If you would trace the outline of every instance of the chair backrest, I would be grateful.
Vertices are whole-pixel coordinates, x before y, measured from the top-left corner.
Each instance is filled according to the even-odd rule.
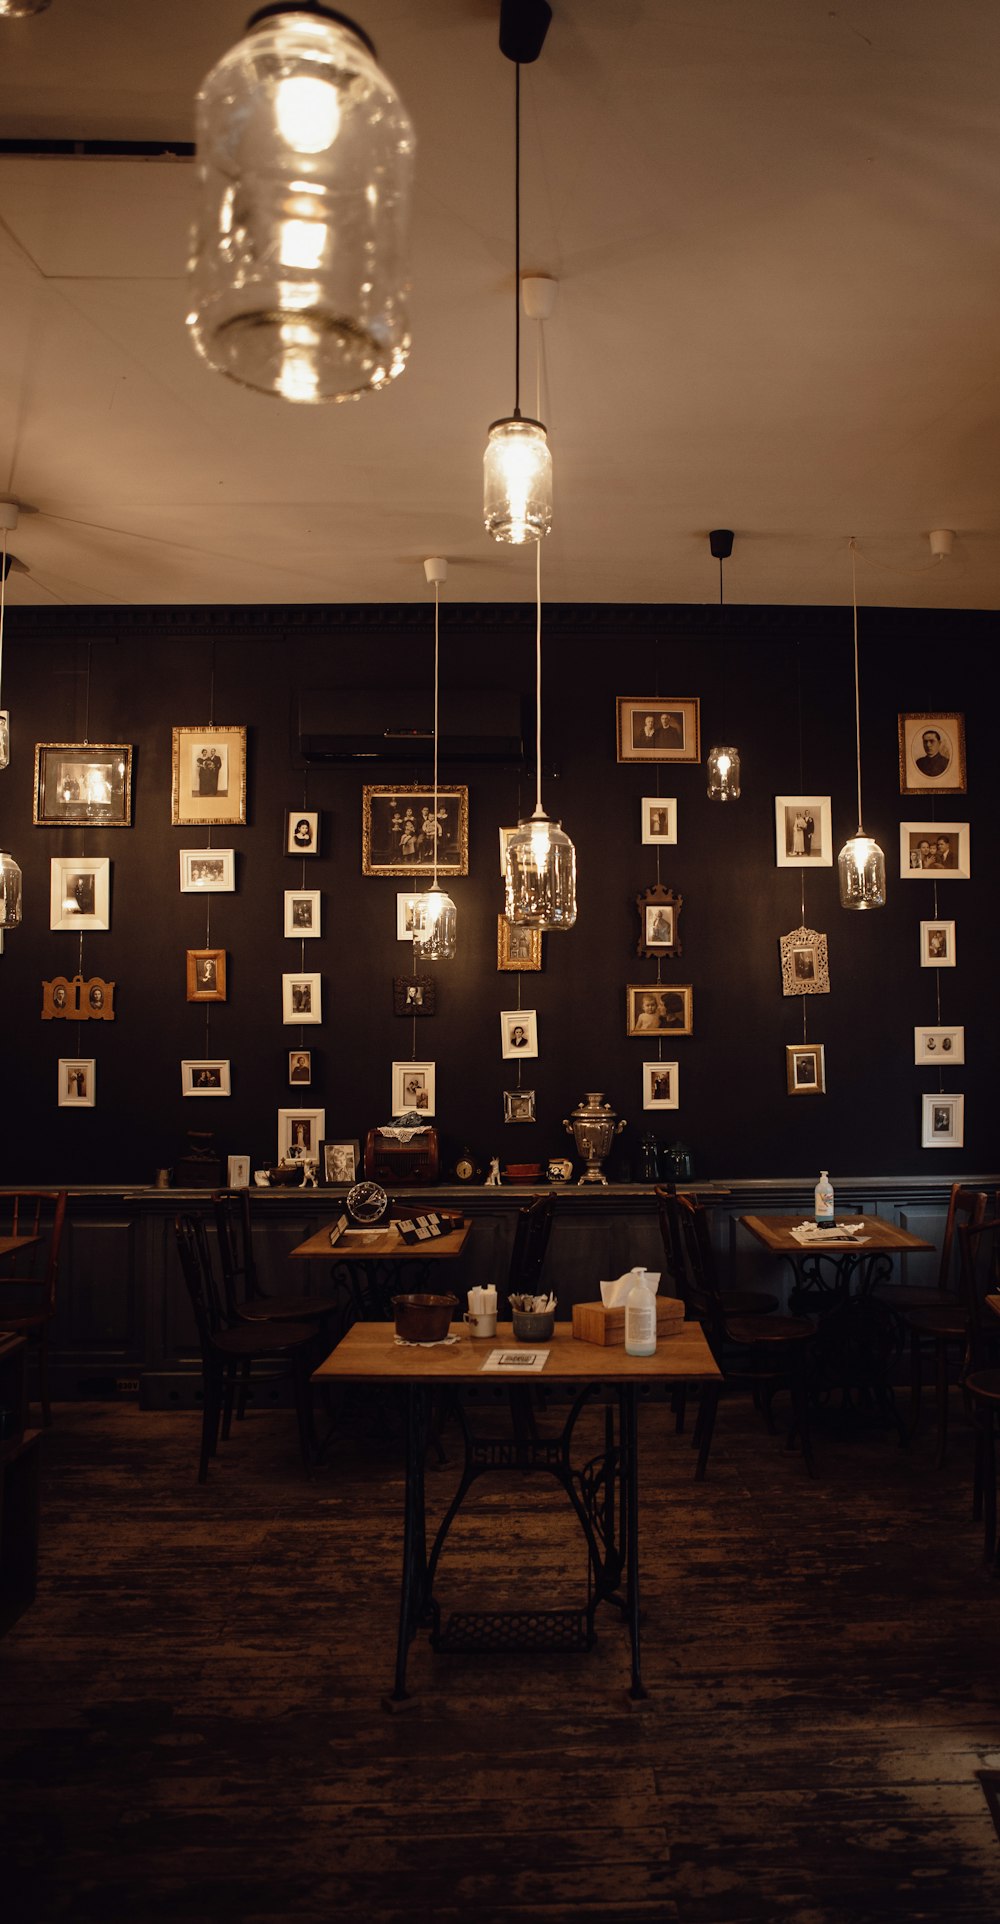
[[[252,1300],[260,1295],[253,1252],[249,1188],[213,1192],[211,1199],[215,1216],[227,1315],[230,1322],[238,1320],[240,1302]]]
[[[969,1223],[960,1223],[958,1229],[961,1291],[968,1324],[968,1355],[970,1366],[976,1368],[990,1362],[1000,1331],[1000,1319],[985,1302],[988,1294],[1000,1293],[1000,1216]]]
[[[178,1217],[175,1221],[175,1233],[182,1270],[197,1324],[203,1355],[209,1352],[213,1339],[224,1326],[222,1305],[213,1269],[205,1222],[201,1217]]]
[[[553,1192],[535,1198],[518,1212],[507,1280],[507,1293],[537,1292],[549,1240],[556,1200]]]
[[[16,1254],[5,1274],[10,1281],[29,1283],[36,1289],[41,1288],[41,1298],[32,1298],[39,1315],[48,1318],[55,1313],[58,1268],[67,1201],[66,1190],[22,1190],[18,1191],[0,1191],[0,1233],[39,1238],[39,1242],[32,1247]]]
[[[690,1303],[693,1313],[702,1324],[714,1353],[718,1354],[724,1339],[725,1319],[714,1251],[711,1242],[708,1212],[704,1206],[687,1195],[679,1194],[675,1199],[692,1281]]]
[[[948,1292],[954,1288],[953,1269],[956,1229],[962,1226],[974,1227],[982,1222],[986,1214],[987,1200],[986,1192],[975,1192],[956,1183],[951,1188],[945,1226],[942,1239],[938,1286],[941,1291]]]
[[[659,1223],[667,1274],[675,1294],[684,1300],[686,1305],[690,1306],[691,1288],[689,1274],[684,1253],[684,1243],[679,1214],[676,1187],[672,1182],[656,1187]]]

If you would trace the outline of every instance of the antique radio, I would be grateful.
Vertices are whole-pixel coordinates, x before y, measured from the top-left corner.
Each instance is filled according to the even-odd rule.
[[[366,1177],[392,1187],[437,1182],[439,1170],[439,1147],[437,1130],[429,1126],[409,1134],[409,1140],[399,1140],[377,1128],[367,1131],[364,1153],[364,1172]]]

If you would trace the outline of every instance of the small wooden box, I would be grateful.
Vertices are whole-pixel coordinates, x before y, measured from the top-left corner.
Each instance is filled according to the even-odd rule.
[[[625,1341],[625,1305],[607,1308],[602,1302],[574,1304],[572,1315],[573,1335],[575,1339],[603,1346],[623,1346]],[[658,1337],[666,1337],[678,1330],[684,1321],[684,1303],[679,1299],[659,1295],[655,1297]]]

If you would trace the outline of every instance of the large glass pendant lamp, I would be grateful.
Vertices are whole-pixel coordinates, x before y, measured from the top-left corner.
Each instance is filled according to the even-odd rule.
[[[343,400],[383,387],[402,372],[408,353],[406,238],[415,146],[412,122],[361,27],[318,0],[276,0],[253,13],[245,34],[205,78],[195,104],[199,203],[190,252],[191,306],[187,318],[196,348],[213,369],[250,388],[301,404]]]
[[[573,843],[558,822],[550,821],[542,805],[541,717],[542,665],[541,636],[541,547],[536,548],[536,806],[531,818],[520,820],[516,832],[508,839],[505,862],[505,913],[509,922],[551,931],[571,929],[576,922],[576,855]]]
[[[858,638],[855,540],[852,536],[850,543],[852,567],[853,637],[855,697],[858,827],[854,836],[845,843],[838,856],[838,875],[841,906],[846,909],[861,910],[880,908],[886,904],[886,875],[884,854],[878,844],[864,832],[862,814]]]
[[[552,462],[544,424],[535,418],[522,416],[520,406],[520,324],[521,302],[520,241],[520,65],[538,58],[552,12],[546,0],[505,0],[501,8],[500,49],[515,65],[515,253],[514,276],[515,324],[515,401],[513,413],[490,424],[484,458],[484,522],[487,532],[498,542],[516,545],[539,540],[550,531],[552,515]]]
[[[2,535],[2,572],[0,576],[0,770],[6,769],[9,763],[9,713],[2,705],[2,679],[6,581],[10,566],[10,558],[8,554],[8,534],[17,527],[19,512],[17,504],[11,501],[0,501],[0,531]]]
[[[0,850],[0,928],[10,928],[20,924],[22,917],[22,875],[18,864],[9,853]]]
[[[438,885],[438,849],[440,829],[438,805],[439,652],[439,615],[440,587],[447,577],[447,561],[439,556],[424,561],[425,578],[435,591],[434,639],[433,750],[433,813],[430,831],[433,845],[433,881],[431,890],[413,897],[415,906],[413,951],[415,960],[430,961],[453,959],[456,953],[457,931],[457,912],[454,902]]]
[[[47,9],[51,0],[0,0],[0,18],[20,18],[39,13]]]
[[[706,764],[707,788],[708,799],[725,802],[738,800],[741,792],[741,767],[739,751],[734,745],[715,745],[709,749]],[[734,541],[733,530],[717,529],[709,533],[710,552],[719,562],[720,639],[722,632],[724,613],[723,561],[731,555]]]

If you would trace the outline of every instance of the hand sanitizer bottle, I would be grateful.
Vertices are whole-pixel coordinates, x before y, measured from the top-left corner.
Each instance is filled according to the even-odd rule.
[[[656,1350],[656,1309],[655,1294],[647,1282],[645,1267],[633,1269],[633,1284],[626,1299],[625,1312],[625,1352],[634,1356],[652,1356]]]
[[[816,1224],[822,1226],[832,1226],[835,1220],[834,1199],[834,1191],[829,1179],[827,1171],[823,1170],[814,1192],[814,1215]]]

